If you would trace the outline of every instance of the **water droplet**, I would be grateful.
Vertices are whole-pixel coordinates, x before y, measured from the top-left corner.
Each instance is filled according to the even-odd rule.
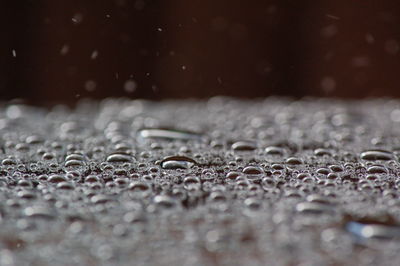
[[[137,87],[137,83],[133,80],[127,80],[124,84],[124,88],[125,92],[129,93],[133,93],[136,89]]]
[[[182,156],[171,156],[164,158],[161,162],[161,167],[164,169],[188,169],[197,164],[196,161],[188,157]]]
[[[285,150],[282,148],[274,146],[270,146],[265,149],[265,153],[269,155],[284,156],[285,154]]]
[[[314,154],[317,156],[324,156],[324,155],[328,156],[332,156],[332,152],[330,150],[321,148],[316,149],[314,150]]]
[[[120,163],[131,162],[133,161],[133,157],[127,154],[117,153],[116,153],[108,156],[106,160],[107,162],[116,163]]]
[[[255,142],[249,141],[239,141],[232,144],[232,149],[235,151],[254,151],[257,147]]]
[[[32,207],[28,207],[24,209],[24,214],[28,217],[34,218],[53,219],[55,218],[55,214],[49,208],[42,206],[34,206]]]
[[[166,209],[170,209],[175,207],[177,206],[177,202],[171,197],[164,195],[158,195],[154,198],[154,202],[159,206]]]
[[[93,60],[97,58],[98,56],[98,51],[96,50],[94,50],[91,55],[90,58]]]
[[[380,174],[387,173],[387,169],[385,167],[381,166],[372,166],[367,169],[367,173],[372,174]]]
[[[60,175],[52,175],[46,180],[51,183],[56,183],[65,182],[67,181],[66,178]]]
[[[197,177],[191,176],[187,176],[189,177],[185,177],[185,179],[183,181],[184,185],[187,190],[200,189],[201,185],[201,182],[199,178]]]
[[[303,161],[299,158],[293,157],[291,157],[286,160],[286,164],[291,165],[299,165],[303,164]]]
[[[355,236],[358,241],[361,241],[367,239],[380,239],[384,240],[393,239],[400,239],[400,226],[391,226],[379,224],[372,224],[362,223],[354,221],[349,221],[345,226],[346,230]]]
[[[383,160],[384,161],[392,160],[393,159],[393,155],[391,152],[383,150],[369,150],[361,153],[360,158],[364,160],[371,161]]]
[[[263,176],[264,172],[262,168],[257,166],[248,166],[243,169],[243,173],[247,176],[248,179],[252,181],[261,180],[262,176]]]
[[[99,195],[95,195],[91,198],[91,202],[95,204],[102,204],[112,201],[112,198],[107,195],[101,194],[97,194]]]
[[[317,214],[315,215],[326,213],[333,213],[334,209],[329,205],[324,204],[320,203],[313,201],[315,202],[303,202],[296,205],[296,209],[299,213],[312,214]]]
[[[143,129],[138,132],[139,137],[142,138],[148,139],[152,139],[171,140],[169,141],[176,140],[186,141],[195,140],[200,140],[202,139],[202,135],[195,133],[187,131],[183,131],[171,129]]]

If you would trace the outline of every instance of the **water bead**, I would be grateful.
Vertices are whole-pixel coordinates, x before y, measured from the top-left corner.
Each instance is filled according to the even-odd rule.
[[[138,136],[141,138],[148,139],[159,139],[172,140],[170,141],[177,140],[184,141],[197,140],[197,141],[202,139],[202,135],[196,133],[185,131],[170,129],[143,129],[138,132]]]
[[[350,221],[345,226],[346,230],[355,236],[358,241],[361,241],[371,239],[385,240],[398,239],[400,238],[400,226],[391,226],[379,224],[367,224],[354,221]]]
[[[112,163],[120,163],[131,162],[133,161],[133,157],[127,154],[119,153],[113,153],[115,154],[111,154],[107,157],[106,161]]]
[[[364,160],[371,161],[375,161],[379,160],[386,161],[391,160],[393,159],[393,155],[391,152],[383,150],[367,150],[369,151],[365,151],[360,154],[360,158]]]
[[[257,147],[255,142],[249,141],[240,141],[233,143],[232,146],[231,146],[233,150],[238,152],[245,151],[254,151]]]
[[[197,162],[191,158],[184,156],[170,156],[163,159],[160,164],[163,169],[188,169],[197,164]]]

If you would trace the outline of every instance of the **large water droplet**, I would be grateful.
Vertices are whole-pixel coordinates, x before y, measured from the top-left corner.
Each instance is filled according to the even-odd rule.
[[[356,239],[360,241],[368,239],[382,239],[380,240],[400,239],[400,226],[391,226],[379,224],[368,224],[352,221],[347,223],[345,227],[347,231],[354,235]]]
[[[393,155],[391,152],[383,150],[369,150],[361,153],[360,158],[364,160],[371,161],[383,160],[384,161],[391,160],[393,159]]]
[[[154,139],[175,140],[185,141],[194,140],[201,140],[203,135],[187,131],[176,130],[172,129],[143,129],[138,132],[138,136],[141,138],[150,139]]]
[[[254,151],[257,147],[256,143],[252,141],[239,141],[232,144],[232,149],[235,151]]]
[[[161,162],[161,167],[164,169],[188,169],[197,164],[196,161],[191,158],[184,156],[171,156],[164,158]]]
[[[127,154],[117,153],[116,153],[108,156],[106,160],[107,162],[116,163],[120,163],[131,162],[133,161],[133,157]]]

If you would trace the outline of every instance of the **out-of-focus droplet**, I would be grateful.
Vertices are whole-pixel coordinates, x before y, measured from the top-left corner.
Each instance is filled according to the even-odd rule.
[[[148,139],[155,139],[176,140],[187,141],[192,140],[200,140],[202,137],[202,135],[196,133],[185,131],[170,129],[143,129],[138,132],[138,136],[141,138]]]
[[[383,150],[367,150],[369,151],[365,151],[360,154],[360,158],[364,160],[371,161],[376,161],[380,160],[385,161],[391,160],[393,159],[393,155],[391,152]]]
[[[129,93],[133,93],[136,89],[137,87],[137,83],[133,80],[132,79],[125,81],[124,86],[124,88],[125,92]]]

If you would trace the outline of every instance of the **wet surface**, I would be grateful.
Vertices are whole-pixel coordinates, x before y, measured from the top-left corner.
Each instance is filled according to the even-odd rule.
[[[399,191],[400,111],[400,102],[393,100],[370,100],[350,102],[312,99],[293,102],[285,99],[271,98],[255,101],[242,101],[226,98],[213,98],[207,101],[176,101],[154,102],[108,99],[101,102],[82,101],[73,109],[58,105],[49,110],[23,105],[4,105],[0,113],[1,162],[0,167],[0,265],[300,265],[398,265],[400,261]]]

